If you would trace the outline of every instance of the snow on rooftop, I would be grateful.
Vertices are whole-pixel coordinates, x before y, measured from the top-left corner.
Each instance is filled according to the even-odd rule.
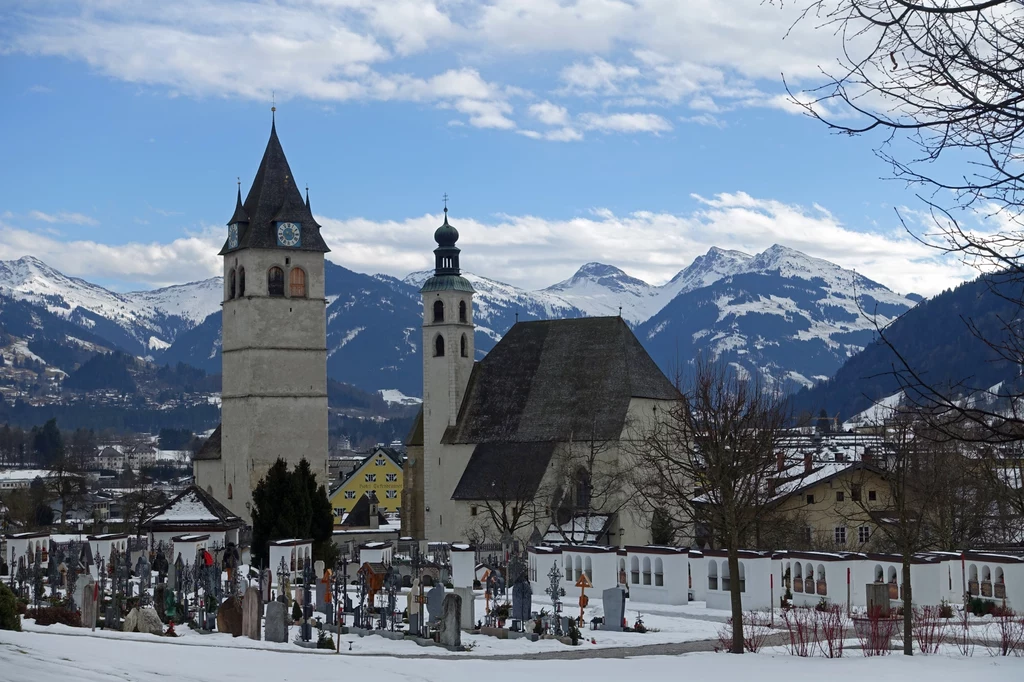
[[[0,481],[31,481],[38,477],[44,479],[50,475],[51,471],[42,469],[7,469],[5,470],[0,470]]]
[[[219,521],[218,517],[210,511],[194,491],[190,491],[158,515],[150,520],[155,521],[172,522]]]

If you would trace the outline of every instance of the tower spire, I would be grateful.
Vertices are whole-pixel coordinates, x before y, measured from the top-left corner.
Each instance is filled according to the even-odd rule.
[[[307,210],[311,210],[310,207],[309,190],[308,183],[305,187],[305,203]]]

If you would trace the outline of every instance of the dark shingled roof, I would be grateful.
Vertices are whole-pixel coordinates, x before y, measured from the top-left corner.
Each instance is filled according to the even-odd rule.
[[[292,248],[303,251],[326,252],[330,251],[320,234],[320,226],[314,219],[310,210],[303,199],[291,171],[276,132],[276,126],[272,125],[271,135],[255,179],[244,203],[244,210],[249,219],[249,224],[240,231],[238,248],[278,248],[275,222],[286,221],[301,223],[300,245]],[[221,255],[230,252],[226,239]]]
[[[421,404],[409,433],[404,440],[407,447],[422,446],[424,445],[423,409]]]
[[[373,502],[377,502],[375,493],[372,490],[367,493],[362,495],[353,507],[340,527],[345,529],[356,528],[370,528],[370,518],[369,513],[371,500],[370,496],[373,495]],[[383,526],[387,525],[387,520],[382,513],[378,512],[378,525]]]
[[[555,442],[536,442],[532,443],[486,443],[477,445],[451,499],[467,501],[499,499],[513,501],[533,499],[547,469],[556,446]]]
[[[472,371],[456,425],[448,428],[443,438],[443,443],[518,443],[578,440],[617,440],[621,435],[631,398],[674,400],[680,395],[643,348],[625,322],[620,317],[597,317],[517,323]]]
[[[214,460],[221,459],[221,439],[222,437],[221,424],[218,424],[216,428],[203,444],[198,452],[193,456],[193,460]]]

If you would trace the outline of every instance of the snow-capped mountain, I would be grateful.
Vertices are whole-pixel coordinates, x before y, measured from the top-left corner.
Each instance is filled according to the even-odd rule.
[[[26,256],[17,260],[0,262],[0,295],[38,305],[55,315],[108,339],[115,345],[140,356],[145,356],[167,348],[182,330],[191,328],[204,319],[220,304],[221,292],[220,278],[170,287],[154,291],[119,294],[79,278],[67,276],[34,257]]]
[[[754,258],[743,252],[712,247],[707,254],[700,256],[663,286],[655,286],[627,274],[614,266],[598,263],[589,263],[583,266],[570,278],[546,288],[539,293],[552,294],[592,316],[620,315],[634,327],[652,317],[678,295],[708,285],[727,276],[743,272]]]
[[[832,376],[848,358],[863,349],[874,338],[875,324],[886,325],[916,303],[856,273],[777,244],[754,257],[732,257],[729,261],[734,273],[681,293],[635,331],[655,360],[663,367],[683,365],[700,352],[730,362],[743,372],[753,374],[791,390],[812,385]]]
[[[476,292],[474,299],[474,321],[477,326],[476,347],[481,356],[493,346],[518,319],[524,321],[532,319],[555,319],[581,317],[587,314],[558,295],[550,294],[547,290],[530,291],[468,272],[462,272],[463,276],[470,281]],[[433,271],[420,271],[409,274],[402,281],[417,290],[433,275]]]
[[[540,291],[529,291],[472,273],[464,273],[475,288],[476,355],[483,357],[516,321],[619,314],[634,325],[638,337],[667,372],[701,352],[709,352],[791,387],[808,386],[834,374],[843,360],[871,341],[873,325],[860,310],[878,314],[885,323],[915,303],[850,271],[779,245],[755,255],[712,248],[662,286],[652,286],[610,265],[587,263],[571,278]],[[216,374],[221,368],[220,348],[222,281],[219,277],[147,292],[115,293],[81,279],[66,276],[34,258],[0,262],[0,311],[7,315],[3,295],[68,325],[58,333],[107,349],[119,349],[163,363],[183,362]],[[390,276],[358,274],[328,261],[326,265],[328,376],[370,391],[395,390],[409,396],[420,395],[422,383],[420,287],[432,272],[414,272],[402,280]]]

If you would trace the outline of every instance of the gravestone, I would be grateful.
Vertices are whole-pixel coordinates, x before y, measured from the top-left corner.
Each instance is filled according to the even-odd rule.
[[[242,635],[242,628],[243,612],[241,600],[236,597],[232,597],[223,602],[217,610],[217,631],[225,633],[229,633],[234,637],[238,637]]]
[[[407,601],[406,605],[409,616],[409,633],[415,636],[420,636],[422,629],[422,612],[421,605],[418,599],[421,593],[420,582],[418,578],[412,581],[412,587],[410,591],[406,596]]]
[[[263,602],[267,603],[271,601],[271,588],[273,581],[273,572],[268,568],[263,570],[260,582]]]
[[[866,585],[866,601],[868,613],[881,618],[888,618],[890,614],[890,606],[889,585],[885,583],[870,583]]]
[[[453,592],[461,598],[461,610],[460,619],[463,627],[470,630],[474,628],[476,623],[475,612],[475,595],[471,587],[456,587]]]
[[[321,613],[327,613],[329,609],[326,603],[327,585],[321,582],[317,582],[315,585],[315,598],[314,602],[315,610]]]
[[[288,637],[287,608],[283,602],[279,601],[272,601],[266,605],[265,639],[269,642],[287,643]]]
[[[138,613],[138,609],[133,607],[126,616],[123,622],[122,629],[123,632],[137,632]]]
[[[440,644],[451,649],[461,648],[461,621],[462,599],[458,594],[448,594],[443,597],[442,611],[440,616],[439,639]]]
[[[314,564],[314,569],[315,575],[317,580],[321,580],[323,577],[325,566],[324,562],[321,560],[317,560]]]
[[[249,638],[257,641],[261,640],[261,601],[259,591],[256,587],[248,587],[242,599],[242,623],[241,627],[242,635]]]
[[[613,587],[604,590],[602,594],[604,621],[602,625],[602,629],[608,631],[622,631],[622,622],[625,612],[625,590],[621,587]]]
[[[164,631],[162,623],[155,609],[151,607],[139,607],[137,615],[137,632],[158,635],[162,635]]]
[[[426,603],[428,614],[428,622],[433,622],[441,618],[445,596],[445,589],[443,585],[438,583],[426,593]]]
[[[523,577],[514,584],[512,591],[512,618],[524,623],[531,619],[532,605],[532,588],[528,580]]]
[[[156,585],[153,590],[153,599],[157,614],[161,621],[164,622],[167,620],[165,610],[165,590],[167,589],[165,584],[161,583]]]
[[[83,574],[78,577],[75,588],[75,602],[79,607],[81,614],[81,623],[82,627],[91,628],[95,627],[98,615],[98,603],[95,597],[95,582],[89,574]]]

